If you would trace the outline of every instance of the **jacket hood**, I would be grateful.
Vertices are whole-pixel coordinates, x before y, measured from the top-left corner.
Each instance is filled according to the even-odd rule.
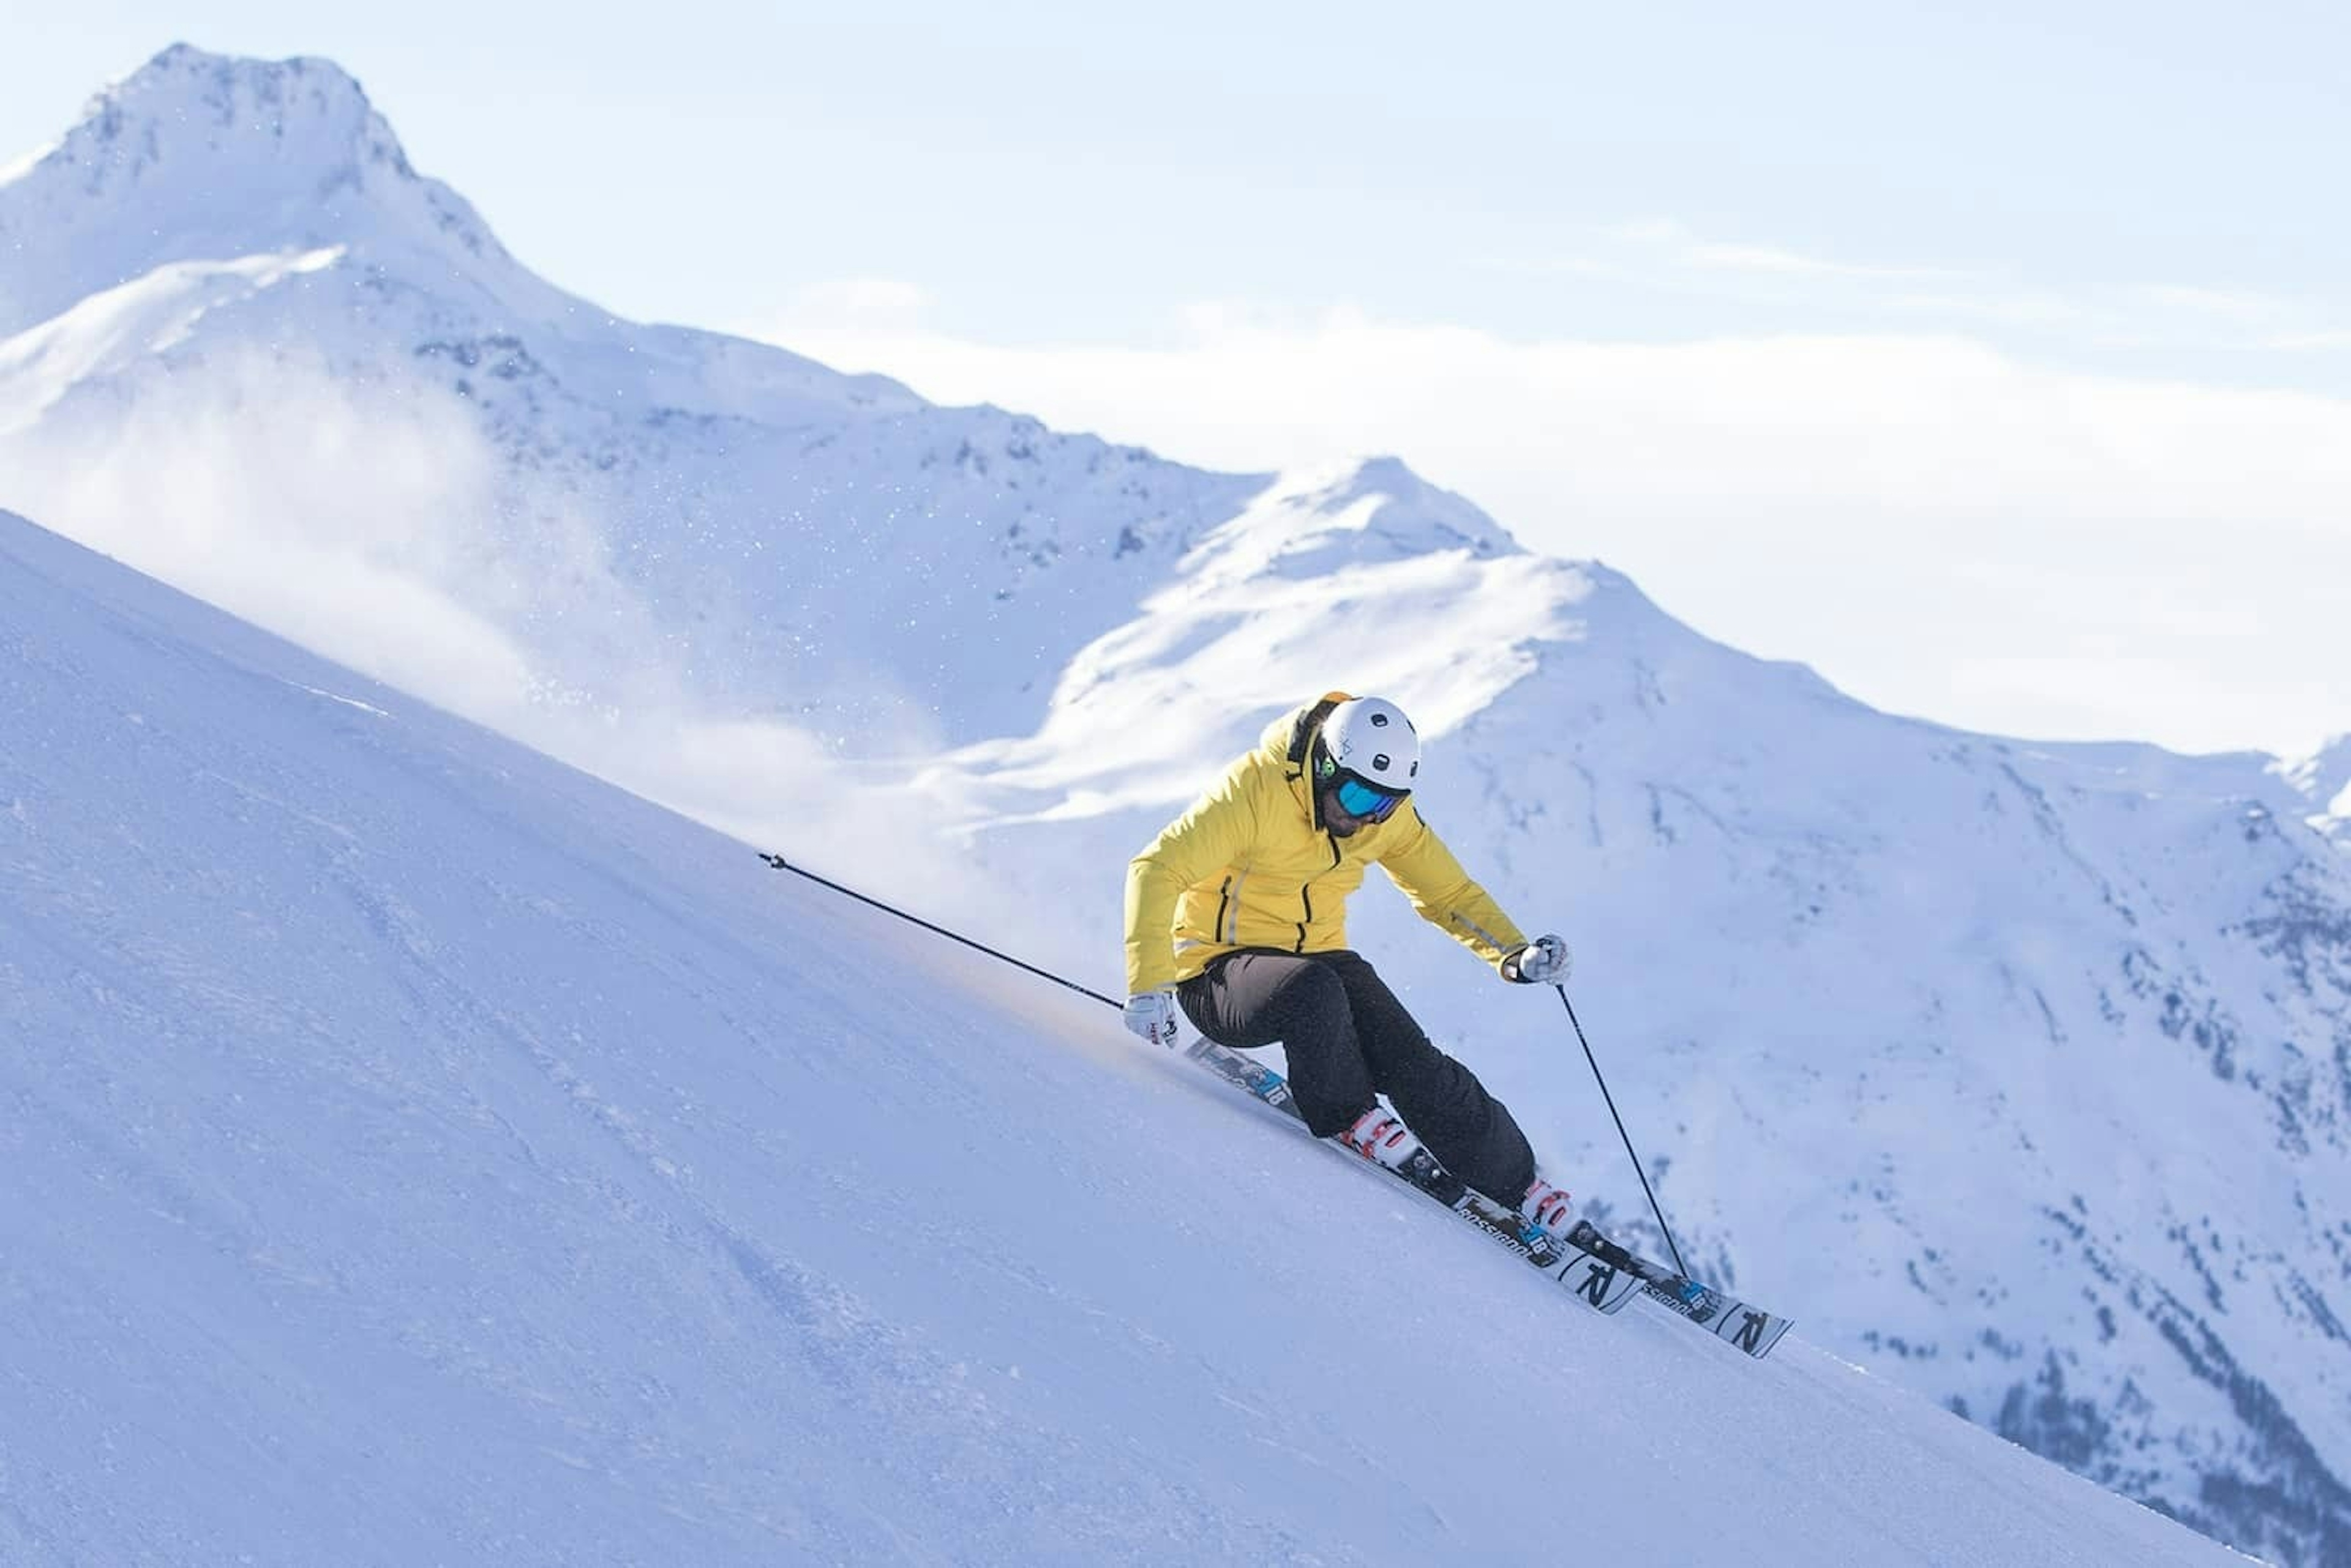
[[[1311,746],[1324,718],[1339,704],[1351,699],[1348,693],[1333,691],[1270,722],[1261,736],[1259,751],[1280,767],[1302,809],[1315,828],[1322,828],[1321,800],[1306,776]]]
[[[1327,715],[1339,704],[1352,699],[1350,694],[1335,691],[1271,720],[1260,737],[1259,748],[1302,775],[1312,739]]]

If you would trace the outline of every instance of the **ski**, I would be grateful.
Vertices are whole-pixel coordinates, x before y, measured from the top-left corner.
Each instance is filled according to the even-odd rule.
[[[1671,1269],[1634,1253],[1599,1232],[1588,1220],[1579,1219],[1567,1234],[1566,1242],[1613,1265],[1639,1281],[1644,1294],[1756,1360],[1767,1355],[1791,1326],[1791,1320],[1708,1288]]]
[[[1395,1178],[1443,1206],[1538,1269],[1583,1303],[1604,1314],[1616,1312],[1645,1287],[1641,1277],[1625,1266],[1532,1227],[1450,1175],[1423,1148],[1399,1171],[1364,1159],[1358,1162]],[[1282,1074],[1203,1037],[1186,1049],[1186,1058],[1290,1119],[1303,1133],[1306,1129],[1303,1116]]]

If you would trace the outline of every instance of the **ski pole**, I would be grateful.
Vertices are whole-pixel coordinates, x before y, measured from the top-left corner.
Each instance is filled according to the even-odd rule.
[[[789,872],[841,894],[972,948],[1014,967],[1123,1011],[1123,1003],[871,896],[789,862],[783,855],[758,851],[761,859],[774,869]]]
[[[1660,1207],[1596,1061],[1595,1058],[1562,985],[1554,986],[1561,998],[1577,1038],[1591,1066],[1642,1186],[1675,1260],[1677,1270],[1685,1279],[1691,1278]]]

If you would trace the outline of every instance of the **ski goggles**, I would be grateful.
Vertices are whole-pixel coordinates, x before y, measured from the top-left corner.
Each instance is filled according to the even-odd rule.
[[[1402,802],[1409,792],[1385,789],[1351,775],[1341,775],[1334,790],[1335,798],[1341,808],[1352,817],[1374,823],[1384,821]]]

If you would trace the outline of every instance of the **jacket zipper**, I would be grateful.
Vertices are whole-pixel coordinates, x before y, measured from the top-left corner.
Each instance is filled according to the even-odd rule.
[[[1310,883],[1301,885],[1301,894],[1305,918],[1298,926],[1299,937],[1294,952],[1304,953],[1308,938],[1308,927],[1313,920]],[[1332,841],[1332,861],[1333,869],[1341,863],[1343,857],[1340,846],[1334,835]]]

